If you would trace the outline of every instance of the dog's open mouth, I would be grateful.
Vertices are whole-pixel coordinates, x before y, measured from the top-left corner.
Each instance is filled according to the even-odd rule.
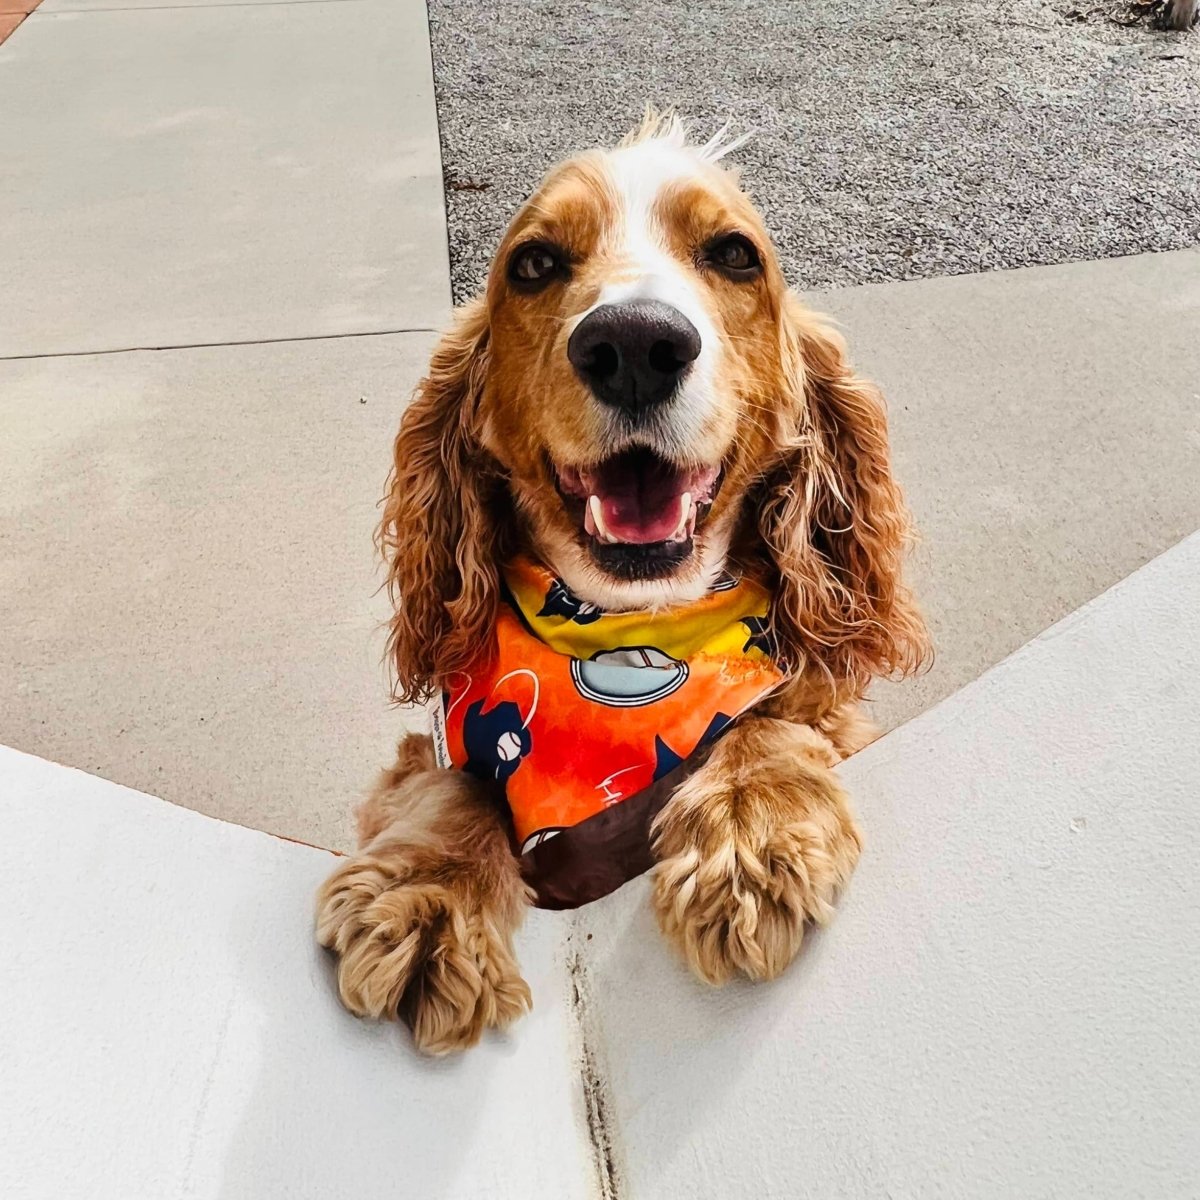
[[[563,467],[556,470],[557,485],[569,513],[580,522],[581,529],[598,561],[623,576],[640,577],[657,574],[683,560],[691,552],[693,537],[711,509],[723,477],[720,466],[681,467],[644,448],[619,453],[588,468]]]

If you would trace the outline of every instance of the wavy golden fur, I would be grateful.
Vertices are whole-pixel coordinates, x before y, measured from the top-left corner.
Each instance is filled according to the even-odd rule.
[[[477,299],[458,313],[454,327],[435,348],[427,374],[405,416],[394,443],[394,465],[388,484],[377,540],[387,566],[386,585],[394,606],[388,648],[394,666],[397,700],[408,702],[427,700],[452,672],[463,669],[488,641],[499,599],[499,569],[508,545],[501,480],[480,448],[476,423],[487,366],[488,327],[483,304]]]
[[[885,409],[877,389],[853,374],[842,338],[787,290],[762,221],[720,158],[732,147],[723,137],[689,147],[680,121],[654,114],[620,149],[583,155],[553,170],[505,233],[485,294],[464,307],[438,347],[398,433],[379,537],[394,607],[389,643],[398,700],[425,701],[488,648],[500,598],[500,565],[517,550],[541,556],[583,597],[605,608],[665,607],[700,596],[726,566],[761,577],[773,591],[771,627],[790,682],[753,717],[741,721],[659,814],[653,899],[661,925],[703,979],[771,978],[797,953],[807,921],[825,921],[858,856],[859,834],[832,766],[870,738],[856,707],[872,678],[914,671],[928,654],[924,626],[901,576],[911,523],[890,467]],[[510,947],[527,896],[495,810],[467,776],[436,770],[425,751],[406,744],[364,809],[364,854],[341,865],[320,896],[319,936],[339,954],[342,996],[356,1012],[406,1016],[424,1048],[440,1051],[472,1043],[484,1027],[512,1019],[528,1001]],[[614,574],[595,547],[597,535],[572,507],[570,482],[633,437],[572,361],[571,335],[589,313],[644,293],[682,313],[703,347],[668,407],[647,420],[659,445],[708,490],[678,531],[686,535],[669,572]],[[708,248],[732,237],[754,260],[749,269],[713,267]],[[526,287],[515,266],[530,249],[558,273]]]
[[[762,484],[758,501],[759,533],[777,568],[779,581],[772,614],[779,644],[793,661],[810,663],[822,670],[837,701],[859,698],[873,677],[909,674],[921,665],[928,652],[924,623],[902,578],[903,560],[913,535],[910,516],[891,470],[885,407],[877,387],[855,375],[847,360],[842,336],[788,295],[782,335],[786,350],[793,427],[790,436],[779,438],[776,463]]]

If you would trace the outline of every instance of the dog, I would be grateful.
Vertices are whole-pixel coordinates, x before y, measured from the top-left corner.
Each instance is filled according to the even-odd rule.
[[[860,835],[834,766],[873,736],[858,706],[872,678],[910,674],[927,660],[927,631],[901,573],[912,524],[890,466],[885,412],[880,394],[849,367],[842,338],[789,291],[762,220],[724,160],[738,139],[692,144],[677,116],[652,113],[618,148],[582,154],[551,171],[511,223],[494,258],[485,293],[460,309],[400,425],[379,535],[395,609],[388,640],[399,702],[423,702],[445,691],[490,642],[502,604],[502,563],[522,552],[549,566],[562,586],[546,603],[565,620],[628,610],[672,611],[721,588],[730,572],[762,582],[772,598],[760,632],[790,666],[783,685],[715,739],[702,766],[677,786],[653,824],[652,902],[662,930],[697,975],[708,983],[775,977],[795,958],[809,922],[824,922],[860,856]],[[440,1054],[474,1044],[485,1028],[505,1026],[531,1004],[513,952],[513,936],[530,901],[501,808],[478,774],[439,767],[430,737],[409,735],[359,811],[360,852],[341,863],[318,894],[317,939],[336,954],[340,999],[356,1015],[404,1018],[422,1050]],[[516,747],[521,721],[503,735]]]

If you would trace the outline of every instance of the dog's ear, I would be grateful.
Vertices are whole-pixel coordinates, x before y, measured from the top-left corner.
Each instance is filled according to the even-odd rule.
[[[929,649],[925,626],[902,579],[902,563],[911,533],[910,518],[890,467],[886,416],[881,396],[874,386],[855,376],[847,362],[842,337],[788,293],[781,312],[781,360],[784,375],[783,426],[776,438],[782,455],[761,486],[758,510],[759,531],[778,570],[779,581],[772,611],[773,632],[782,656],[801,671],[815,667],[832,680],[840,695],[859,695],[873,676],[907,674],[925,662]]]
[[[481,297],[460,309],[454,326],[435,348],[428,371],[403,417],[394,445],[394,463],[387,488],[377,540],[387,567],[387,588],[394,607],[388,647],[395,677],[394,697],[405,702],[425,700],[489,647],[499,598],[499,566],[503,553],[498,482],[488,456],[481,450],[476,433],[489,353],[487,312]]]

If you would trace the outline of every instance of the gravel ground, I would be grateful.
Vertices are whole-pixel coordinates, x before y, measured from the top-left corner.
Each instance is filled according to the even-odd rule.
[[[943,275],[1183,247],[1200,242],[1200,33],[1161,33],[1150,27],[1150,6],[1123,0],[715,0],[648,4],[625,0],[429,0],[456,299],[478,289],[503,226],[549,164],[579,148],[610,143],[636,122],[646,102],[675,105],[703,135],[727,119],[756,135],[736,156],[780,246],[791,281],[806,289]]]

